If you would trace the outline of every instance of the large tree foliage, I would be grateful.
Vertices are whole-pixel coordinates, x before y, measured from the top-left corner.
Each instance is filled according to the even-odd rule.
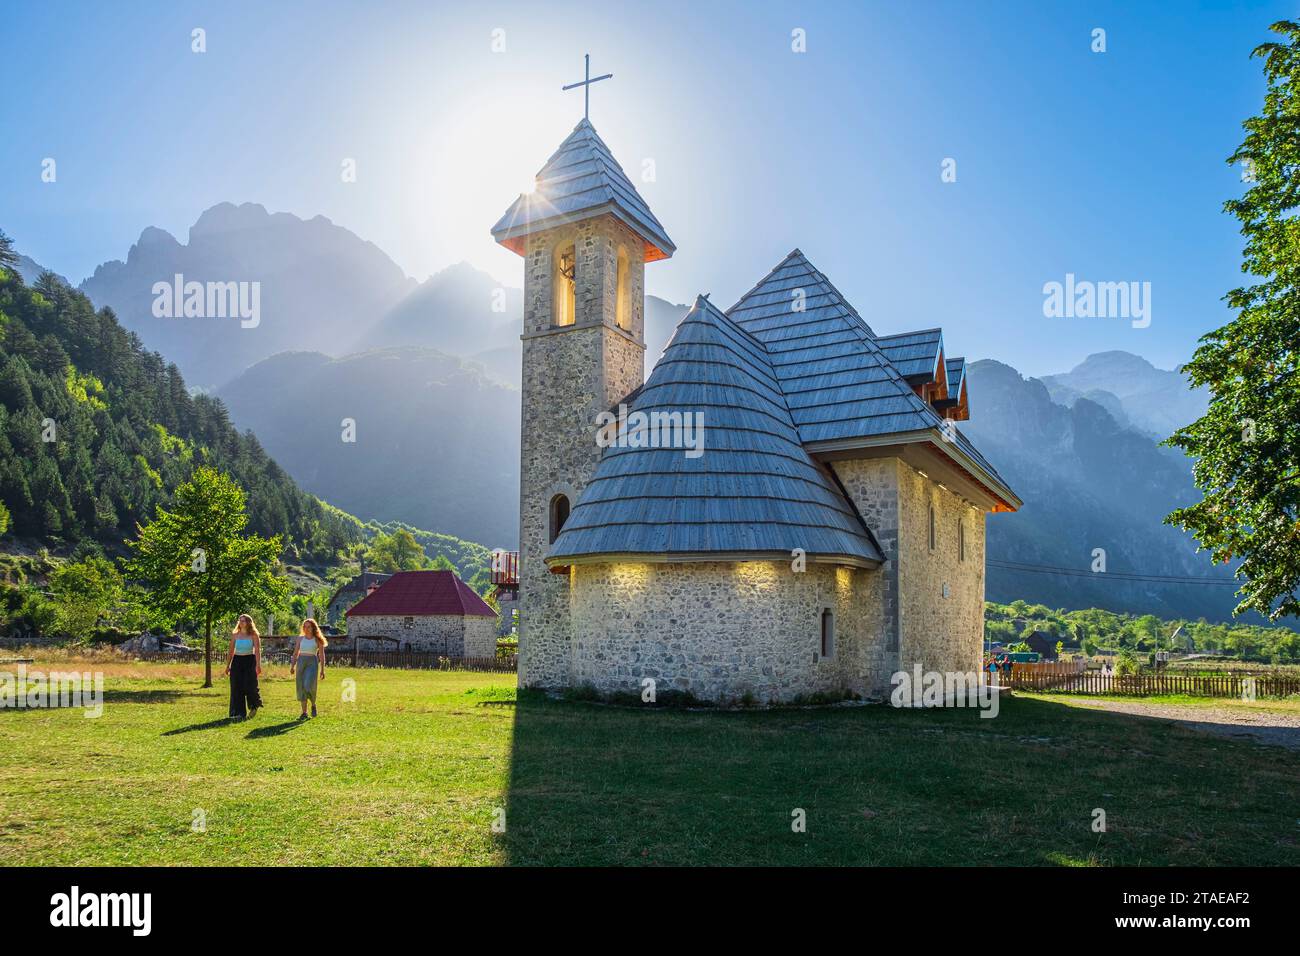
[[[202,624],[205,637],[205,687],[211,686],[212,627],[215,621],[278,605],[288,599],[289,583],[275,574],[274,567],[282,546],[279,537],[266,538],[243,534],[249,518],[245,512],[245,493],[233,480],[211,468],[201,467],[175,491],[173,511],[159,508],[155,520],[138,530],[138,539],[128,542],[134,554],[128,565],[129,573],[147,586],[146,603],[159,617],[173,622],[188,621]]]
[[[1206,415],[1175,433],[1168,441],[1197,458],[1193,473],[1204,500],[1174,512],[1166,520],[1189,530],[1216,561],[1242,560],[1238,573],[1244,580],[1237,612],[1254,609],[1273,618],[1300,613],[1296,590],[1300,583],[1300,220],[1295,214],[1300,201],[1300,24],[1284,21],[1270,27],[1286,41],[1262,44],[1252,54],[1262,58],[1268,85],[1262,113],[1245,121],[1246,138],[1228,162],[1242,166],[1248,187],[1241,198],[1228,201],[1224,208],[1238,218],[1246,240],[1242,270],[1253,279],[1224,298],[1238,314],[1229,324],[1205,336],[1186,369],[1193,385],[1208,385],[1213,395]]]

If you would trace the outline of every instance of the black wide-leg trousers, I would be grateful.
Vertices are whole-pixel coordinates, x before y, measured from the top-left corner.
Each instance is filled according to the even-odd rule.
[[[256,655],[251,654],[243,655],[236,654],[232,659],[230,673],[230,696],[229,717],[234,718],[242,718],[246,716],[249,709],[259,708],[263,705],[260,696],[256,666]]]

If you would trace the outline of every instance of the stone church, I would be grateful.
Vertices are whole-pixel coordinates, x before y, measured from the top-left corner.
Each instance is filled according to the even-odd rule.
[[[947,355],[941,329],[880,336],[797,248],[726,311],[700,296],[645,381],[643,321],[645,265],[674,255],[674,243],[586,118],[541,168],[532,193],[520,195],[493,229],[494,238],[524,258],[520,583],[520,684],[535,687],[593,686],[601,692],[641,692],[644,679],[709,700],[785,701],[814,693],[886,695],[898,670],[971,671],[979,668],[982,650],[986,513],[1015,511],[1022,502],[955,424],[969,417],[964,359]],[[695,452],[660,438],[688,413],[703,435]]]

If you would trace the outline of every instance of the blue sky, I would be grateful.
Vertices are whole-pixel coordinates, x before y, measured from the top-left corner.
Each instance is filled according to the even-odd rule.
[[[1240,122],[1259,110],[1264,86],[1259,63],[1248,56],[1273,21],[1297,14],[1291,3],[599,3],[167,3],[93,4],[56,1],[8,3],[0,34],[0,183],[0,226],[35,259],[79,282],[104,260],[123,257],[144,227],[156,224],[184,241],[190,224],[213,203],[251,201],[308,218],[320,213],[375,243],[418,279],[464,258],[515,286],[522,282],[521,260],[493,244],[487,230],[581,116],[581,94],[558,89],[581,76],[583,52],[614,79],[592,89],[592,120],[678,245],[674,259],[648,266],[647,291],[680,302],[702,291],[729,305],[797,245],[882,333],[942,325],[949,354],[999,358],[1032,375],[1064,370],[1094,351],[1126,348],[1167,368],[1186,360],[1200,335],[1228,319],[1221,295],[1240,281],[1240,237],[1221,203],[1241,191],[1240,172],[1223,163],[1241,138]],[[1043,285],[1068,273],[1087,280],[1151,282],[1151,325],[1137,330],[1126,319],[1045,319]],[[57,183],[41,182],[43,158],[57,159]],[[206,30],[207,53],[190,51],[194,27]],[[357,182],[340,181],[344,158],[357,161]],[[943,159],[956,159],[957,182],[941,182]],[[1093,28],[1106,30],[1106,53],[1091,52]],[[806,53],[790,49],[795,28],[806,30]],[[495,29],[504,30],[505,52],[491,50]],[[655,181],[640,179],[646,158],[654,161]]]

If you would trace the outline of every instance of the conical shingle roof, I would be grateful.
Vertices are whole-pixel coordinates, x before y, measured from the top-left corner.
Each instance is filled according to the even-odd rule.
[[[663,228],[588,120],[583,119],[536,175],[534,192],[520,195],[492,229],[495,240],[522,255],[524,250],[524,237],[540,230],[605,214],[615,215],[644,240],[646,261],[669,258],[676,249]]]
[[[795,549],[802,549],[809,559],[871,567],[884,560],[879,547],[828,471],[807,455],[765,348],[702,296],[681,323],[647,383],[629,400],[629,420],[635,425],[635,413],[689,414],[703,417],[703,453],[691,458],[682,447],[632,447],[631,428],[624,431],[625,440],[608,448],[547,556],[548,562],[565,563],[596,555],[654,554],[658,560],[789,558]]]

